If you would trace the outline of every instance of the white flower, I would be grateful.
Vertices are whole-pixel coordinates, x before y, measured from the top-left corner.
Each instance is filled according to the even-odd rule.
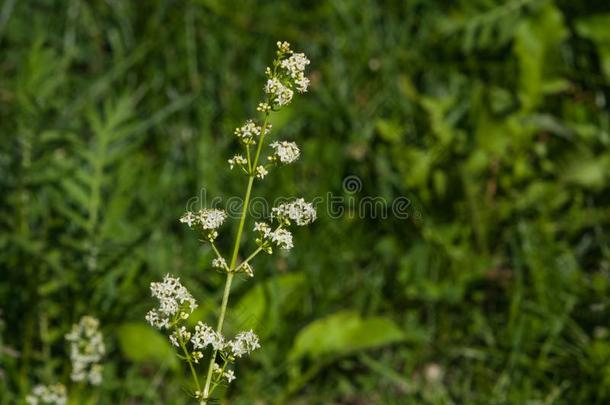
[[[271,232],[271,228],[270,227],[267,223],[261,222],[256,222],[253,230],[261,233],[265,235],[267,235]]]
[[[270,240],[274,243],[281,249],[286,250],[290,250],[293,246],[293,239],[292,235],[289,230],[284,229],[280,228],[273,231],[270,235]]]
[[[222,350],[225,345],[225,341],[223,336],[218,333],[210,326],[199,321],[195,327],[195,332],[191,338],[191,342],[195,349],[203,349],[210,344],[214,350]]]
[[[280,62],[280,67],[286,70],[287,74],[294,80],[301,78],[307,65],[311,64],[309,60],[303,53],[293,53],[289,58],[285,59]]]
[[[295,79],[294,83],[298,92],[303,93],[307,92],[308,87],[310,83],[310,81],[307,77],[303,76],[299,77],[300,78]]]
[[[202,209],[197,213],[198,221],[202,228],[206,230],[210,230],[219,228],[227,217],[226,211],[215,209]]]
[[[241,265],[241,271],[247,274],[248,276],[253,277],[254,275],[254,271],[252,267],[249,263],[246,262]]]
[[[180,347],[180,342],[185,342],[189,341],[191,337],[191,333],[187,330],[185,326],[181,326],[181,327],[173,331],[169,336],[169,338],[173,346]]]
[[[256,178],[263,179],[268,173],[264,166],[260,165],[258,166],[257,166],[255,170],[256,174]]]
[[[51,405],[65,405],[67,402],[67,390],[63,384],[48,385],[50,386],[38,385],[34,387],[30,395],[26,396],[25,400],[28,405],[36,405],[40,404]]]
[[[233,371],[231,370],[226,370],[223,375],[226,379],[228,383],[230,383],[234,380],[236,379],[236,378]]]
[[[169,335],[169,339],[172,345],[176,347],[180,347],[179,341],[178,340],[176,336],[175,337],[174,333],[173,333]]]
[[[227,267],[226,260],[223,258],[216,258],[212,260],[212,267],[221,269],[225,269]]]
[[[242,166],[247,164],[247,160],[241,155],[240,154],[236,154],[233,158],[227,160],[230,166],[230,169],[233,169],[234,166]]]
[[[290,78],[297,90],[301,93],[306,92],[309,85],[309,79],[304,74],[305,69],[310,62],[308,58],[302,53],[295,53],[280,62],[280,67],[284,70],[286,75]]]
[[[262,112],[268,112],[272,110],[272,108],[269,104],[265,102],[260,102],[257,107],[257,111]]]
[[[195,213],[188,211],[180,218],[180,223],[186,223],[189,227],[198,226],[205,230],[214,230],[220,227],[227,217],[226,211],[215,209],[201,209]]]
[[[259,339],[257,335],[251,330],[250,331],[244,332],[239,333],[234,339],[230,341],[227,345],[231,350],[233,356],[239,358],[246,354],[249,354],[256,349],[260,348]]]
[[[252,119],[246,121],[244,125],[235,129],[234,133],[238,138],[242,142],[247,145],[251,145],[257,142],[254,139],[262,134],[262,127],[257,125]],[[265,130],[265,135],[268,134],[272,127],[271,124],[268,123]],[[262,106],[259,105],[259,108],[266,108],[264,105]]]
[[[203,354],[199,351],[195,351],[191,353],[193,359],[195,363],[199,363],[199,360],[203,358]]]
[[[267,82],[263,90],[272,97],[271,98],[277,105],[282,106],[287,105],[292,99],[294,92],[290,88],[286,86],[277,78],[272,78],[267,80]]]
[[[192,228],[194,224],[198,223],[197,222],[197,219],[195,215],[192,212],[188,211],[180,218],[180,222],[182,223],[186,223],[188,226]]]
[[[273,155],[269,157],[269,160],[278,161],[284,164],[288,164],[292,163],[298,159],[300,155],[300,151],[296,143],[292,142],[284,141],[270,143],[270,147],[275,151]]]
[[[306,202],[301,198],[300,198],[290,203],[279,204],[281,205],[272,209],[272,217],[288,223],[292,220],[298,225],[301,226],[309,224],[315,221],[316,217],[316,211],[312,204]]]
[[[78,324],[74,324],[70,333],[66,334],[65,338],[70,344],[70,356],[72,364],[71,380],[76,381],[87,381],[93,385],[98,385],[101,381],[101,373],[102,367],[99,363],[105,353],[105,347],[102,335],[99,329],[99,322],[96,318],[89,316],[83,316],[80,320]]]
[[[278,51],[283,54],[288,54],[292,53],[291,48],[290,50],[290,45],[288,42],[284,41],[277,41],[276,46],[277,44]]]
[[[184,286],[180,283],[179,278],[171,277],[168,273],[164,278],[162,282],[154,282],[150,284],[151,295],[159,300],[159,308],[151,310],[146,316],[146,319],[151,325],[160,329],[164,328],[168,328],[171,322],[177,320],[174,318],[186,319],[191,312],[197,307],[196,301]]]

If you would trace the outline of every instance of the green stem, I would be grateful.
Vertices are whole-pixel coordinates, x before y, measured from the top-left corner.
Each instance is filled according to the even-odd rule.
[[[201,390],[197,375],[193,365],[189,354],[185,344],[183,340],[182,336],[178,331],[180,345],[185,355],[185,358],[189,366],[197,391],[201,392]]]
[[[224,259],[223,258],[219,251],[215,245],[214,242],[210,242],[210,244],[217,257],[217,258],[222,259]],[[225,268],[226,271],[229,271],[229,269],[225,263],[224,269]]]
[[[265,134],[267,129],[269,113],[266,112],[255,157],[252,165],[252,169],[250,173],[241,213],[237,234],[235,239],[233,251],[226,280],[225,285],[221,309],[216,330],[217,333],[221,334],[229,298],[231,286],[234,274],[235,266],[239,251],[241,240],[250,200],[254,179],[253,169],[256,167],[264,141]],[[214,350],[209,363],[205,386],[204,387],[202,404],[206,404],[211,394],[210,387],[213,372],[213,368],[218,350]]]
[[[234,272],[236,272],[240,269],[251,260],[259,253],[264,249],[261,247],[258,248],[242,262],[235,268]]]

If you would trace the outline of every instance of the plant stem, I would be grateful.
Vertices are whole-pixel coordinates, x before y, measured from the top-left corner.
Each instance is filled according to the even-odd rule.
[[[201,390],[197,375],[191,360],[189,353],[183,340],[182,335],[178,332],[179,338],[179,342],[182,349],[185,355],[185,358],[189,366],[197,391],[200,392]]]
[[[240,265],[235,268],[236,273],[241,267],[242,267],[255,257],[259,252],[263,250],[263,248],[261,247],[259,247],[249,256],[244,261],[240,263]]]
[[[256,154],[250,170],[248,182],[241,213],[237,234],[235,239],[233,251],[226,280],[220,314],[219,317],[216,332],[221,334],[229,298],[231,286],[234,274],[235,266],[239,252],[240,244],[249,205],[253,184],[255,177],[253,171],[257,165],[267,129],[269,114],[268,111],[265,116],[261,131],[260,139],[257,148]],[[209,363],[205,386],[204,387],[202,404],[206,404],[211,394],[210,387],[213,372],[213,368],[218,351],[214,350]]]

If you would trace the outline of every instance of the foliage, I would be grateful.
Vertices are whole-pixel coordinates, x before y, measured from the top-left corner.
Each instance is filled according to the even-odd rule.
[[[278,38],[288,40],[312,58],[312,92],[272,118],[273,130],[302,144],[303,162],[268,181],[255,195],[328,197],[327,192],[358,202],[364,197],[409,198],[408,218],[358,215],[348,203],[339,219],[323,211],[311,230],[299,230],[294,255],[261,260],[255,283],[236,282],[228,329],[261,324],[262,346],[225,395],[233,403],[352,403],[497,404],[607,403],[610,399],[610,300],[610,192],[610,61],[610,8],[603,1],[573,2],[558,0],[243,2],[153,0],[148,2],[6,1],[0,8],[0,340],[0,399],[13,404],[38,383],[50,384],[69,373],[69,359],[63,336],[87,312],[100,319],[108,350],[100,403],[180,403],[187,380],[165,356],[159,337],[143,331],[142,316],[151,305],[148,284],[169,272],[180,276],[197,297],[209,297],[193,315],[194,321],[214,319],[214,303],[221,299],[223,278],[209,267],[214,252],[199,245],[178,222],[186,200],[235,195],[238,174],[218,170],[234,147],[233,130],[258,102],[266,59]],[[355,194],[341,188],[344,177],[356,175],[363,187]]]

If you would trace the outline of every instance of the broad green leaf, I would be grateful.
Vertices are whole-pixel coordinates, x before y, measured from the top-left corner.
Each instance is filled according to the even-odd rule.
[[[359,351],[383,346],[405,340],[405,333],[391,320],[384,317],[370,317],[362,318],[358,313],[351,311],[342,311],[312,322],[299,332],[290,353],[289,357],[294,360],[307,357],[316,358],[328,355],[345,355]]]
[[[177,361],[168,339],[151,327],[143,323],[134,322],[132,323],[124,323],[118,329],[118,339],[121,350],[126,357],[131,360],[137,362],[141,362],[150,361],[159,364],[164,364],[171,368],[177,368]]]
[[[243,296],[231,310],[227,322],[233,330],[255,329],[260,336],[268,335],[272,331],[273,315],[279,316],[292,310],[300,302],[299,296],[303,291],[305,280],[305,276],[301,273],[289,273],[274,278],[254,286]],[[278,311],[271,310],[276,308]]]

